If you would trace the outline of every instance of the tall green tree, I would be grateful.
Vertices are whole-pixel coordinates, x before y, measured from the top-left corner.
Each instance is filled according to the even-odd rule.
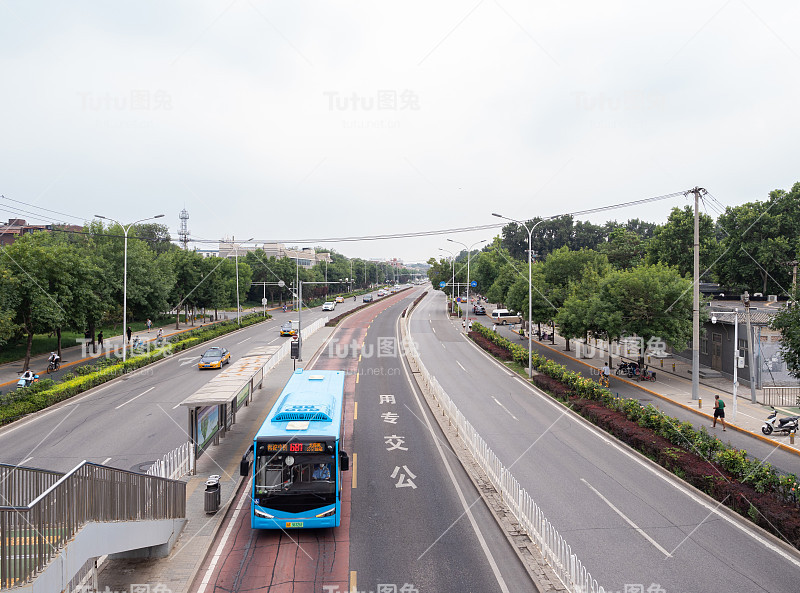
[[[770,327],[781,332],[780,349],[781,354],[787,365],[787,369],[792,376],[796,378],[800,378],[800,308],[797,302],[797,294],[795,293],[792,298],[770,321]]]
[[[666,223],[656,229],[647,247],[646,263],[651,265],[661,263],[677,267],[680,275],[693,275],[694,215],[692,206],[687,205],[683,209],[673,208]],[[700,258],[700,272],[708,271],[709,275],[719,252],[719,243],[714,221],[708,214],[700,213],[699,218]]]
[[[610,264],[617,269],[628,269],[636,266],[643,262],[646,251],[646,240],[636,233],[623,227],[618,227],[611,231],[608,241],[598,246],[596,250],[600,253],[606,255]]]
[[[729,208],[719,217],[719,223],[724,232],[722,243],[723,255],[718,262],[716,270],[722,283],[734,289],[776,294],[788,294],[791,281],[791,268],[785,263],[796,259],[800,254],[800,182],[794,184],[790,191],[776,190],[771,192],[766,202],[757,201]]]
[[[597,305],[593,310],[597,327],[611,340],[618,339],[624,335],[637,335],[646,342],[655,337],[678,350],[684,350],[691,337],[692,327],[692,301],[691,280],[683,277],[675,268],[664,264],[644,265],[628,270],[615,270],[599,281]]]

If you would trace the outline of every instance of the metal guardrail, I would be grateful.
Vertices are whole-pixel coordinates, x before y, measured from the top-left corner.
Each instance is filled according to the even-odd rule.
[[[164,455],[162,459],[158,460],[147,470],[146,475],[150,475],[170,479],[177,479],[185,475],[189,475],[194,474],[195,468],[194,448],[189,440],[188,441],[172,451]]]
[[[61,477],[30,502],[0,507],[0,589],[7,589],[30,581],[43,570],[85,523],[92,521],[101,522],[168,519],[184,518],[186,510],[186,483],[127,471],[86,462]],[[18,485],[19,491],[33,492],[46,479],[27,471],[27,479],[33,483],[29,486]]]
[[[60,472],[5,464],[0,464],[0,506],[25,506],[62,478],[64,474]]]
[[[428,371],[421,360],[416,346],[409,336],[407,316],[401,323],[407,357],[412,370],[419,373],[424,386],[437,401],[456,429],[459,437],[488,477],[491,483],[520,525],[542,552],[546,560],[567,588],[574,593],[605,593],[604,588],[598,584],[572,551],[570,546],[547,519],[533,499],[505,467],[476,430],[466,419],[435,378]]]
[[[767,405],[783,407],[789,407],[800,406],[800,387],[763,386],[763,403]]]

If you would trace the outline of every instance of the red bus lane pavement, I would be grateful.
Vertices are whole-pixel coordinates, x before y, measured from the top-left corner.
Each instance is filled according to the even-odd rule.
[[[261,591],[267,593],[316,593],[326,590],[346,591],[350,589],[349,575],[351,498],[352,481],[355,475],[356,461],[352,454],[352,434],[354,423],[354,392],[358,381],[357,368],[359,360],[356,348],[350,348],[351,343],[362,344],[373,319],[400,299],[387,299],[352,315],[341,322],[331,338],[307,364],[309,369],[345,371],[345,405],[344,450],[351,454],[351,471],[344,474],[342,489],[341,525],[334,529],[280,530],[253,530],[250,525],[250,505],[251,479],[245,480],[221,528],[189,590],[198,593],[228,593],[238,591]]]

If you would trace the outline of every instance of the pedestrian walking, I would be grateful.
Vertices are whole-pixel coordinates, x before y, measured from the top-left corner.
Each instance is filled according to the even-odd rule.
[[[497,324],[495,324],[497,323],[493,324],[493,329],[492,327],[493,332],[496,332],[497,328]]]
[[[102,352],[103,346],[103,333],[104,332],[100,331],[97,336],[97,342],[100,349]]]
[[[712,428],[716,427],[717,420],[719,420],[722,426],[724,431],[726,430],[725,421],[724,422],[725,414],[724,410],[725,406],[724,401],[720,399],[719,395],[715,395],[714,410],[714,417],[713,421]]]
[[[464,319],[462,319],[462,329],[465,329],[466,327],[466,320]]]
[[[151,319],[148,318],[146,322],[147,329],[148,333],[149,333],[151,329],[152,323]]]
[[[128,326],[127,329],[127,341],[130,342],[132,334],[132,330],[130,326]]]
[[[472,320],[470,320],[468,325],[468,329],[471,333],[473,324]]]
[[[610,368],[607,362],[605,362],[602,368],[601,373],[601,384],[606,387],[610,387]]]

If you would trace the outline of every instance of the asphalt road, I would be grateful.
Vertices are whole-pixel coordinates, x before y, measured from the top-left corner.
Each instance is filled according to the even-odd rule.
[[[785,473],[800,475],[800,456],[738,431],[728,430],[724,435],[719,432],[718,436],[735,447],[746,450],[750,455],[760,460],[765,460]],[[610,389],[621,397],[635,399],[645,404],[652,404],[669,415],[690,423],[697,428],[704,426],[708,429],[710,423],[705,419],[665,399],[657,397],[638,387],[619,380],[613,373],[610,379]],[[534,351],[594,380],[598,379],[586,365],[566,355],[547,347],[534,339],[532,343]],[[506,338],[520,343],[527,349],[527,338],[520,342],[519,336],[508,327],[498,326],[497,331]],[[476,320],[489,328],[491,322],[479,316]],[[644,382],[641,387],[647,388],[654,384]],[[687,387],[692,383],[687,380]],[[658,374],[658,366],[654,368]]]
[[[0,430],[0,447],[2,462],[66,472],[85,460],[133,471],[146,470],[152,462],[186,441],[187,411],[178,404],[202,386],[220,371],[198,369],[196,363],[203,352],[211,346],[220,345],[231,351],[233,362],[257,346],[276,344],[291,338],[278,336],[280,325],[288,319],[297,319],[297,313],[276,311],[271,320],[226,335],[186,351],[69,400],[65,404],[40,412]],[[320,307],[310,311],[303,311],[302,321],[304,326],[323,316]],[[330,318],[361,304],[360,298],[357,302],[351,300],[337,306]]]
[[[327,345],[309,364],[313,369],[345,370],[346,434],[343,441],[351,459],[351,471],[346,474],[342,497],[342,525],[335,529],[289,530],[251,530],[246,511],[219,533],[230,530],[233,537],[227,541],[205,591],[288,590],[300,593],[322,591],[387,591],[452,592],[535,591],[515,553],[451,452],[435,422],[411,385],[395,343],[397,317],[420,291],[360,312],[342,322]]]
[[[357,456],[357,487],[352,490],[350,570],[357,572],[357,591],[379,591],[378,584],[409,585],[422,592],[445,592],[534,591],[534,587],[512,548],[455,456],[422,397],[412,384],[400,351],[396,323],[401,311],[412,302],[410,297],[376,317],[359,349],[358,380],[355,391],[357,414],[353,436],[353,451]]]
[[[791,591],[800,569],[800,555],[785,552],[743,521],[733,518],[616,442],[574,416],[544,394],[536,391],[466,340],[445,316],[443,295],[435,292],[414,311],[410,327],[424,363],[496,454],[528,492],[592,574],[607,591],[637,590],[630,587],[660,585],[666,593],[777,591]]]

